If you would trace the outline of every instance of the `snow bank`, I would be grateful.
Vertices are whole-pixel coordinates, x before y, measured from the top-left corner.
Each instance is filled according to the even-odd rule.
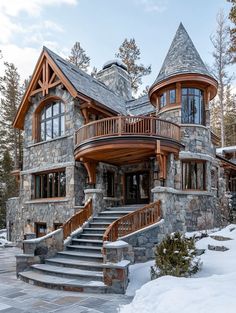
[[[8,241],[7,238],[7,230],[5,229],[1,229],[0,232],[0,247],[4,247],[10,245],[12,245],[12,242]]]
[[[121,307],[120,313],[212,313],[236,313],[236,299],[235,295],[236,273],[236,225],[230,225],[220,231],[210,235],[218,236],[222,236],[233,239],[225,241],[219,241],[209,237],[201,239],[197,243],[197,247],[201,249],[206,249],[205,254],[201,256],[203,264],[202,270],[192,278],[178,278],[169,276],[165,276],[149,282],[142,286],[136,293],[133,302],[128,305]],[[207,249],[208,244],[220,246],[224,245],[230,249],[225,252],[212,251]],[[140,264],[140,271],[138,276],[142,276],[143,270]],[[144,277],[147,275],[146,268],[145,269]],[[131,283],[135,286],[135,280]],[[135,278],[136,282],[141,279]]]

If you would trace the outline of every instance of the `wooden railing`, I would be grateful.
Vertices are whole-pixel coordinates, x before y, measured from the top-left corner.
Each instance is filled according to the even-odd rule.
[[[76,131],[75,138],[75,144],[78,145],[88,140],[100,137],[115,136],[130,136],[134,135],[157,136],[166,137],[175,140],[180,141],[180,128],[178,125],[168,121],[162,120],[152,116],[116,116],[112,117],[103,119],[88,123]]]
[[[144,207],[122,217],[113,222],[106,230],[103,237],[103,241],[115,241],[121,237],[129,234],[146,227],[159,221],[161,217],[161,204],[160,200],[149,204]]]
[[[92,214],[93,213],[92,206],[92,199],[89,199],[86,203],[83,209],[82,209],[77,212],[62,225],[64,239],[65,239],[74,231],[78,228],[83,225],[84,222],[88,220],[88,219]]]

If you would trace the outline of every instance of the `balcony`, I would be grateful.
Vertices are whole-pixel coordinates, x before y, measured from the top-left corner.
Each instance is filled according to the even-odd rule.
[[[180,142],[180,128],[177,124],[154,117],[140,116],[114,116],[116,117],[107,118],[88,123],[76,131],[75,136],[75,159],[82,161],[86,159],[90,161],[102,161],[117,165],[139,162],[153,156],[157,156],[161,147],[162,152],[178,152],[181,145]]]

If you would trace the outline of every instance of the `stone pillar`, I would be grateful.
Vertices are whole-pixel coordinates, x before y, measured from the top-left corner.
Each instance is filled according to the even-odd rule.
[[[104,279],[104,284],[108,285],[113,293],[120,293],[124,294],[128,285],[128,267],[130,263],[134,261],[134,255],[133,251],[132,246],[125,242],[120,240],[121,241],[111,242],[105,243],[103,247],[104,261],[104,267],[103,271]]]
[[[175,165],[174,154],[172,153],[171,152],[168,156],[167,167],[167,171],[166,186],[169,187],[174,188],[175,178]]]
[[[92,198],[93,214],[93,215],[97,215],[97,214],[105,209],[104,193],[102,189],[86,189],[84,190],[85,196],[85,202],[90,198]]]

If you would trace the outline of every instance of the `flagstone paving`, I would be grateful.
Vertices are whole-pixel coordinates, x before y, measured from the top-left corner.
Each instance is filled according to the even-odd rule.
[[[0,248],[0,313],[42,313],[46,312],[49,313],[53,312],[58,313],[112,313],[119,312],[119,306],[125,304],[132,302],[132,297],[128,297],[124,295],[108,294],[92,294],[62,291],[43,288],[24,283],[16,278],[15,271],[15,254],[21,253],[21,250],[17,248]]]

